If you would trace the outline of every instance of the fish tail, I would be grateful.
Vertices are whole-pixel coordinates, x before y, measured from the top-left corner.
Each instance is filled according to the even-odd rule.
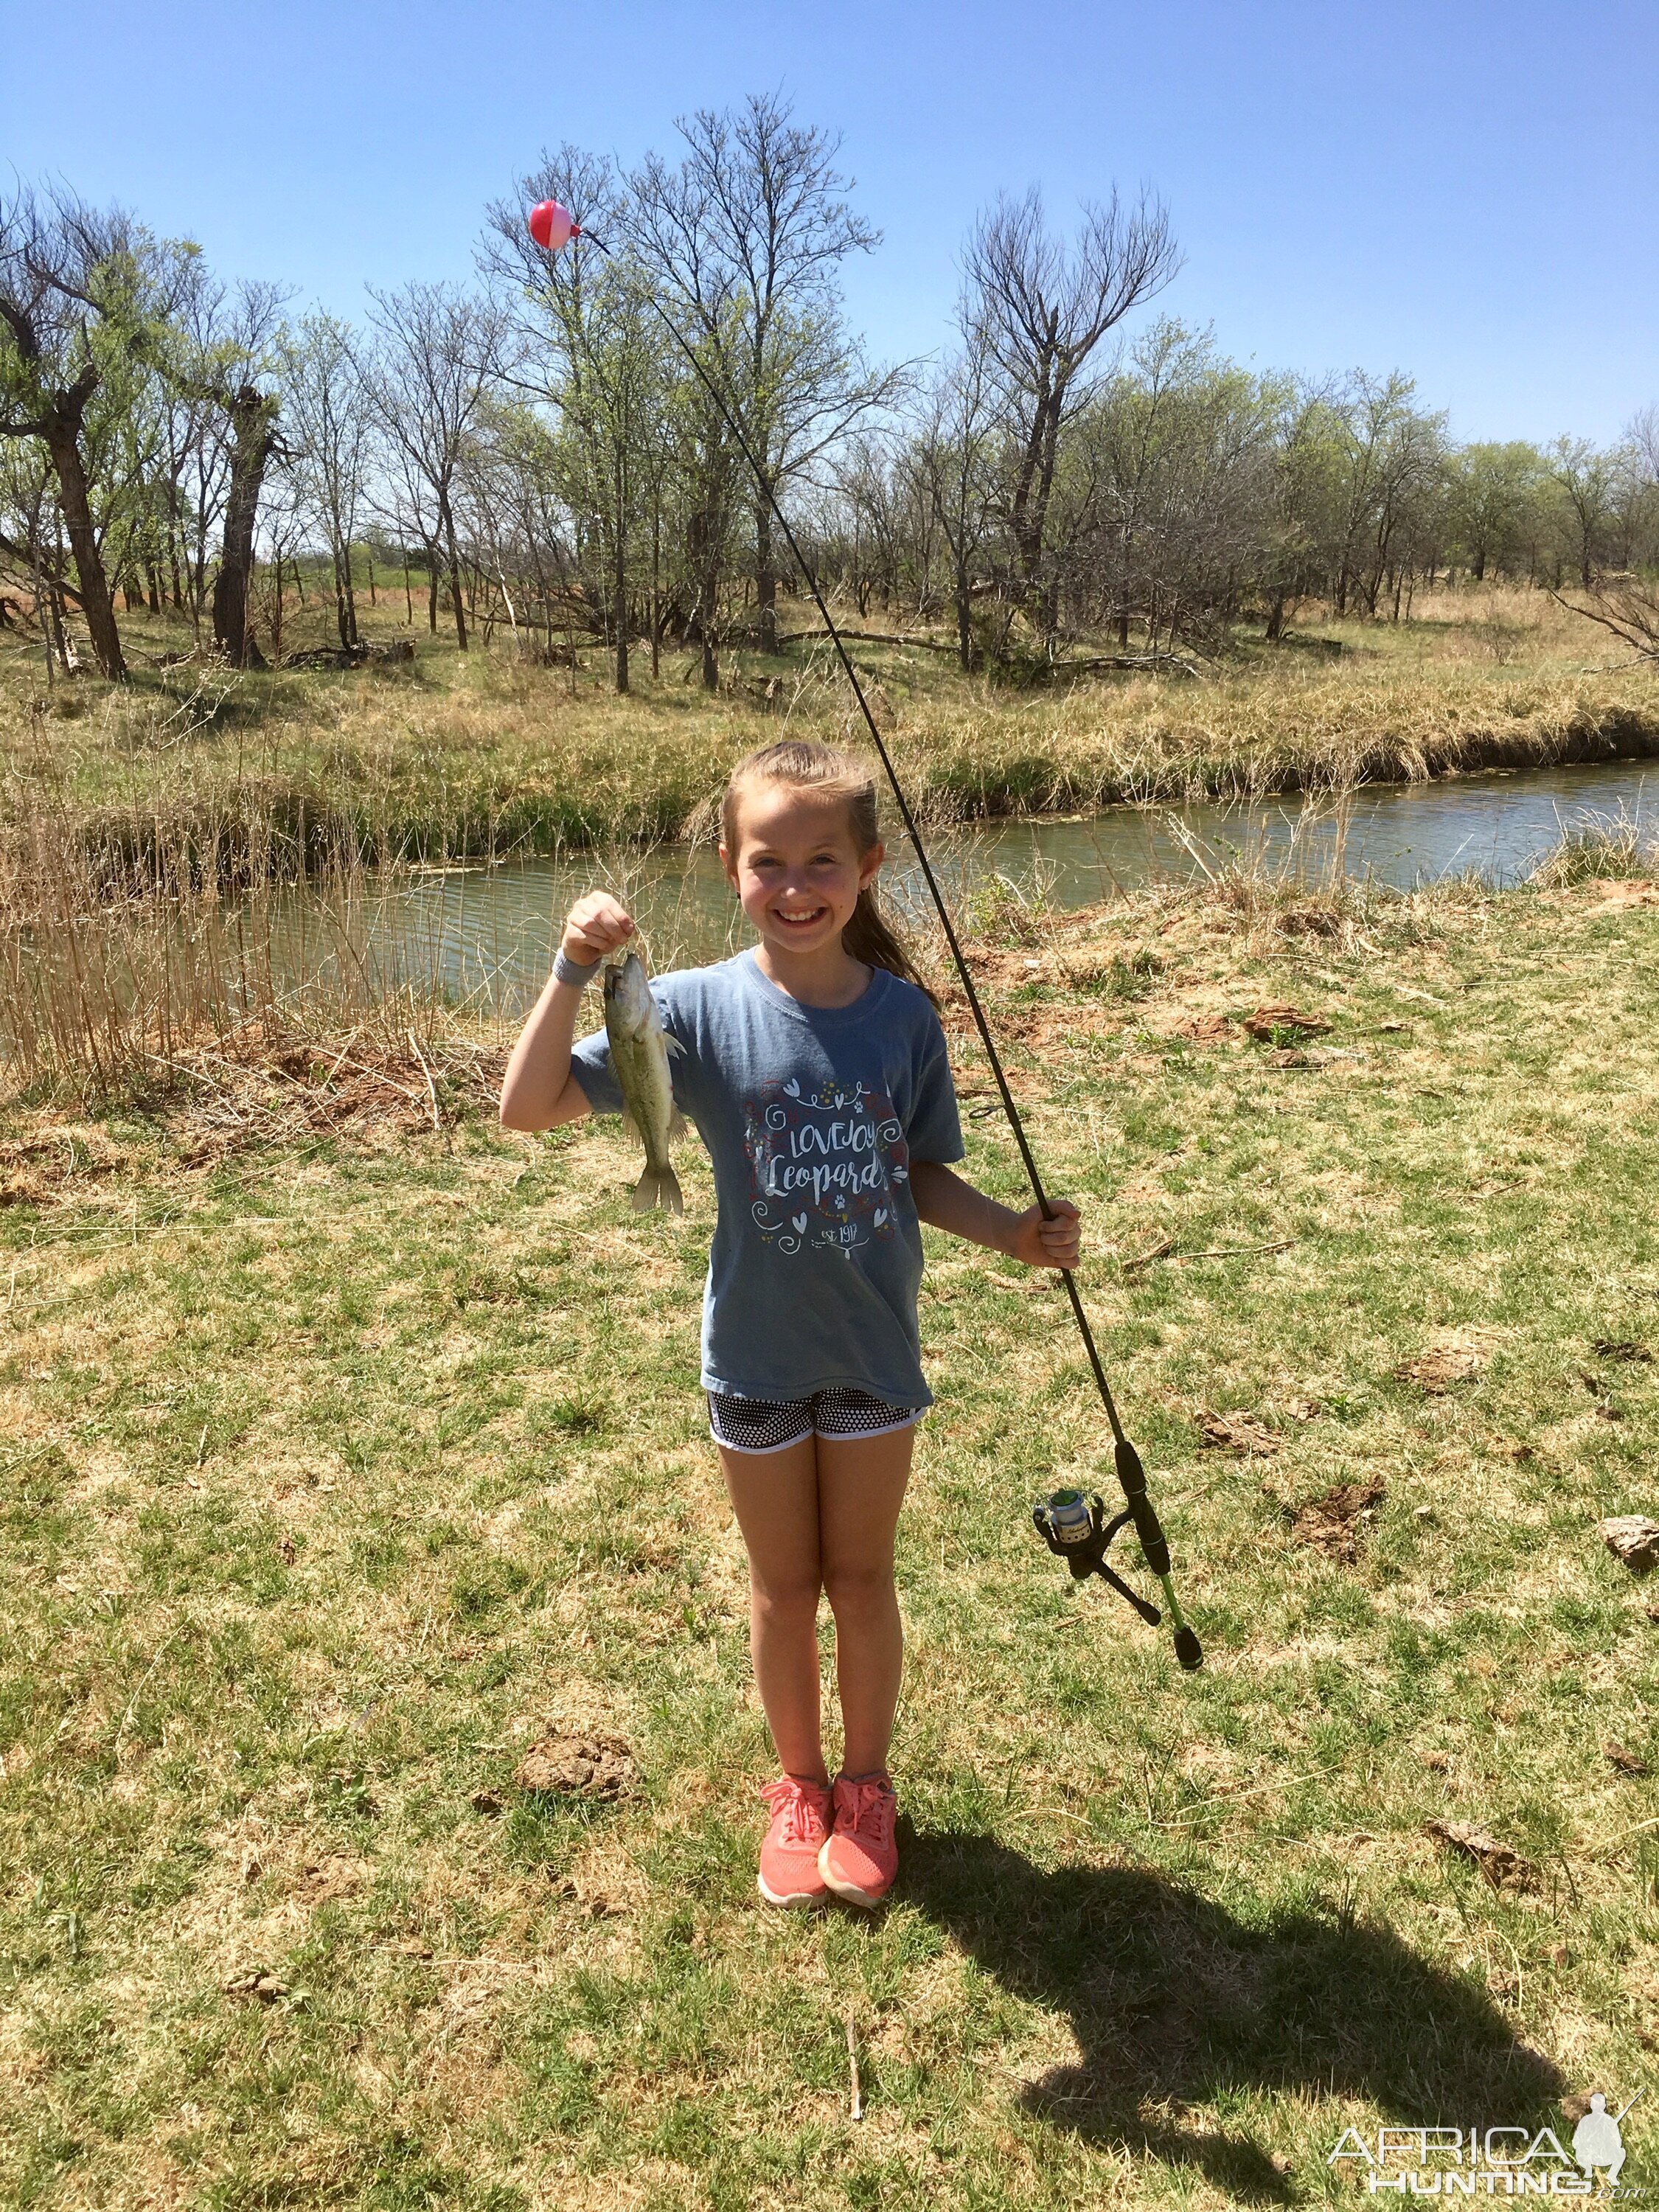
[[[645,1212],[659,1206],[676,1216],[684,1214],[684,1201],[680,1185],[672,1165],[654,1170],[648,1163],[632,1194],[632,1207],[637,1212]]]

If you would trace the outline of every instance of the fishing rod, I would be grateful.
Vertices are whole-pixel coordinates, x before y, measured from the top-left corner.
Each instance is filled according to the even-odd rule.
[[[1036,1531],[1051,1551],[1066,1559],[1075,1579],[1096,1573],[1122,1596],[1150,1626],[1158,1626],[1162,1616],[1106,1565],[1106,1553],[1118,1533],[1132,1524],[1148,1567],[1161,1586],[1171,1622],[1176,1656],[1183,1670],[1194,1671],[1203,1662],[1200,1641],[1185,1618],[1175,1590],[1168,1542],[1149,1492],[1142,1461],[1123,1427],[1074,1275],[1068,1267],[1059,1271],[1111,1431],[1115,1474],[1126,1502],[1122,1510],[1108,1520],[1102,1499],[1072,1488],[1057,1491],[1032,1510]],[[899,776],[869,706],[857,671],[772,487],[731,406],[695,349],[653,292],[647,297],[747,462],[807,587],[854,693],[935,908],[1030,1188],[1044,1219],[1056,1218],[949,909]],[[611,259],[610,248],[554,199],[532,209],[526,223],[533,240],[551,256],[578,236]]]

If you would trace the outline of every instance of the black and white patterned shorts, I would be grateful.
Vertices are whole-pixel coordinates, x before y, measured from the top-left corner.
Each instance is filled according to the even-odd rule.
[[[926,1407],[895,1406],[853,1386],[822,1389],[809,1398],[791,1401],[764,1401],[720,1391],[708,1393],[711,1434],[719,1444],[735,1451],[759,1455],[787,1449],[812,1434],[834,1438],[881,1435],[914,1425],[922,1418]]]

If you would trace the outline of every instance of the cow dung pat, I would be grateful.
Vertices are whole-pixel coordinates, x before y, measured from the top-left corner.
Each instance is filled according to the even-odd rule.
[[[1473,1861],[1494,1889],[1528,1887],[1535,1880],[1537,1870],[1532,1863],[1485,1830],[1473,1824],[1435,1820],[1425,1823],[1423,1832],[1442,1845]]]
[[[1659,1522],[1633,1515],[1607,1518],[1599,1524],[1598,1532],[1610,1552],[1633,1571],[1643,1575],[1659,1564]]]
[[[573,1795],[614,1802],[632,1786],[635,1770],[629,1748],[624,1741],[616,1737],[552,1733],[541,1739],[526,1752],[515,1771],[514,1780],[525,1790]]]
[[[1300,1508],[1292,1517],[1291,1535],[1336,1560],[1351,1565],[1356,1558],[1358,1534],[1371,1521],[1375,1510],[1386,1495],[1385,1485],[1379,1478],[1337,1486]]]

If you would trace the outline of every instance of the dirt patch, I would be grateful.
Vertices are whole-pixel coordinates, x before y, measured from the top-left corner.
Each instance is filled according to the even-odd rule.
[[[1596,895],[1595,902],[1589,910],[1593,913],[1601,913],[1659,905],[1659,884],[1646,880],[1595,878],[1583,887],[1586,890]]]

